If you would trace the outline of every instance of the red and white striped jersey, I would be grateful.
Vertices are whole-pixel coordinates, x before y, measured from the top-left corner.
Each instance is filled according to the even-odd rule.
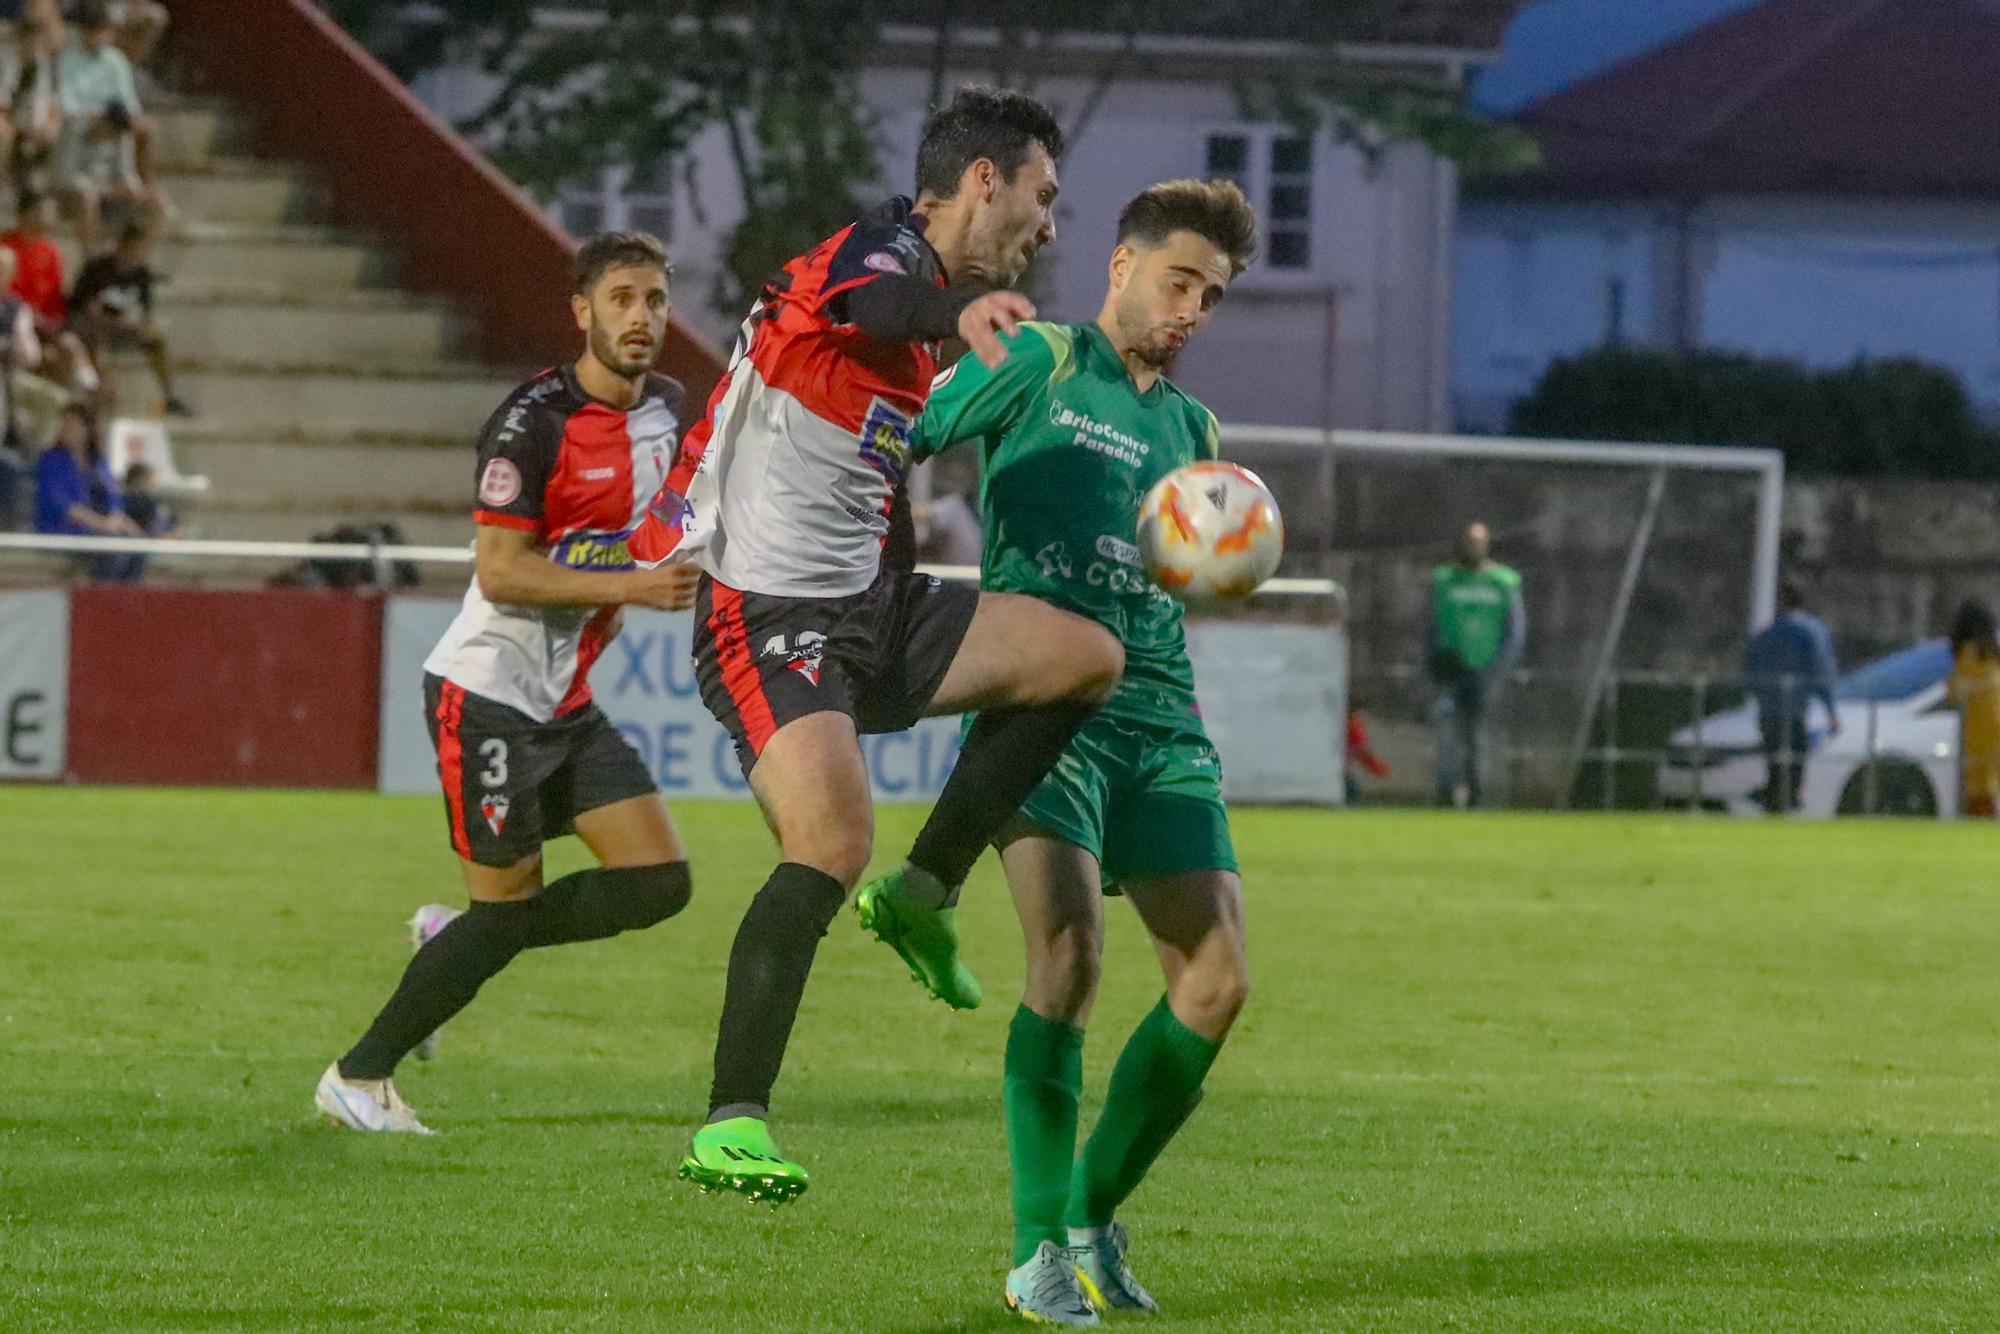
[[[571,366],[543,371],[512,392],[485,425],[479,438],[475,521],[534,533],[539,552],[558,565],[604,571],[633,568],[628,541],[671,467],[682,424],[685,390],[670,377],[648,375],[640,403],[628,411],[593,398],[579,386]],[[457,616],[426,662],[424,670],[544,722],[589,702],[588,671],[604,646],[615,607],[500,606],[485,598],[475,576]]]
[[[651,513],[634,536],[631,550],[643,565],[676,557],[697,559],[709,574],[732,589],[776,596],[835,597],[861,592],[875,580],[890,527],[893,496],[910,467],[909,433],[938,367],[935,345],[870,338],[848,320],[843,297],[886,274],[910,275],[943,287],[947,276],[907,198],[899,196],[792,261],[768,286],[744,327],[728,371],[712,395],[705,418],[690,431]]]

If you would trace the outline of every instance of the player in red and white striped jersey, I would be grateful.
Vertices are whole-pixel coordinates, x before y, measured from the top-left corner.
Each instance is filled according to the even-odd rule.
[[[684,391],[676,381],[652,373],[668,323],[670,268],[659,242],[639,232],[595,237],[578,252],[572,307],[586,344],[579,360],[538,374],[511,393],[483,428],[478,447],[475,572],[460,612],[425,664],[426,711],[437,753],[450,833],[472,903],[463,914],[430,904],[412,922],[419,948],[394,995],[359,1042],[323,1074],[314,1100],[335,1122],[363,1130],[424,1130],[393,1087],[393,1069],[523,949],[602,938],[655,924],[686,906],[691,886],[685,857],[650,771],[591,700],[587,676],[627,604],[679,611],[691,604],[695,578],[689,568],[637,569],[626,544],[671,464],[682,424]],[[544,841],[574,831],[601,865],[543,884]]]
[[[1034,599],[950,585],[914,574],[900,492],[911,461],[908,434],[937,370],[939,341],[957,334],[994,364],[1006,355],[998,336],[1035,312],[1010,286],[1053,235],[1061,130],[1045,107],[1023,94],[966,88],[927,124],[918,153],[916,199],[895,198],[790,262],[766,287],[703,421],[690,431],[661,495],[632,542],[638,561],[695,560],[705,572],[696,606],[696,671],[705,704],[734,735],[740,760],[781,845],[781,862],[749,907],[732,949],[708,1121],[697,1133],[681,1172],[699,1184],[783,1201],[805,1188],[806,1172],[779,1154],[767,1130],[768,1103],[818,942],[871,856],[873,816],[858,734],[902,730],[925,714],[981,713],[905,870],[916,897],[896,926],[903,946],[947,975],[938,990],[958,1006],[978,1004],[978,985],[958,962],[950,899],[980,853],[1119,679],[1123,651],[1102,627]]]

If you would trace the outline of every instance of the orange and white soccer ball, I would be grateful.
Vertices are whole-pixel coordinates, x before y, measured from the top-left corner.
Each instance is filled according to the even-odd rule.
[[[1263,481],[1245,467],[1223,461],[1204,461],[1185,466],[1161,479],[1143,499],[1137,529],[1138,543],[1147,572],[1161,588],[1186,603],[1203,606],[1246,596],[1275,572],[1283,550],[1283,523],[1276,501]]]

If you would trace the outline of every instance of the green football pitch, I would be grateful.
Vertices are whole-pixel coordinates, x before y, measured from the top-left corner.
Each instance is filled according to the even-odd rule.
[[[779,1141],[815,1174],[811,1193],[782,1212],[695,1193],[671,1172],[703,1100],[728,940],[773,855],[751,810],[686,803],[676,812],[697,867],[697,900],[682,918],[633,938],[525,955],[446,1030],[434,1066],[407,1065],[401,1085],[438,1137],[367,1137],[332,1129],[310,1110],[313,1081],[383,1001],[405,958],[401,922],[419,902],[458,896],[435,802],[343,794],[0,789],[0,1330],[999,1330],[1009,1227],[998,1064],[1021,969],[1017,933],[990,858],[966,893],[969,952],[990,1000],[968,1016],[925,1002],[892,958],[843,917],[824,944],[778,1095]],[[1250,898],[1253,995],[1200,1111],[1126,1210],[1136,1267],[1174,1329],[1992,1329],[2000,1326],[2000,834],[1971,826],[1750,824],[1680,819],[1243,811],[1236,822]],[[1129,908],[1112,905],[1102,997],[1086,1050],[1089,1120],[1122,1037],[1159,995],[1158,972]],[[900,852],[917,813],[884,810],[878,846]]]

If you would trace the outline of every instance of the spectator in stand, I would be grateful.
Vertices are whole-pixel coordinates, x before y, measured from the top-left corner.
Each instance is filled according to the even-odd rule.
[[[72,330],[82,342],[102,381],[102,396],[107,403],[115,398],[112,353],[126,347],[142,349],[160,388],[165,414],[186,417],[194,414],[175,392],[166,338],[153,317],[153,272],[149,264],[153,243],[152,231],[139,223],[127,223],[115,250],[87,261],[67,301]]]
[[[152,125],[143,118],[130,61],[116,44],[117,29],[103,0],[89,0],[77,10],[77,21],[56,62],[56,79],[64,123],[55,156],[56,187],[71,201],[80,244],[86,256],[96,255],[103,246],[103,209],[107,203],[121,204],[135,211],[150,226],[158,226],[165,202],[154,186],[151,164]]]
[[[1812,742],[1807,720],[1811,702],[1820,701],[1827,715],[1829,737],[1839,734],[1840,724],[1833,693],[1837,670],[1830,634],[1824,622],[1807,610],[1803,587],[1789,579],[1778,589],[1778,614],[1772,623],[1753,638],[1745,654],[1744,675],[1757,707],[1761,739],[1767,762],[1767,783],[1761,797],[1767,812],[1777,814],[1798,810],[1804,768]]]
[[[169,25],[170,19],[166,6],[151,0],[107,0],[103,7],[110,22],[116,30],[116,41],[134,66],[143,66],[150,60]],[[63,7],[71,20],[78,21],[88,6],[85,0],[71,0]]]
[[[44,175],[61,136],[62,116],[55,73],[58,57],[66,39],[66,30],[55,0],[27,0],[18,30],[14,67],[5,71],[4,91],[9,95],[14,134],[13,170],[18,181],[26,182]]]
[[[50,233],[55,223],[53,202],[45,195],[27,190],[20,195],[16,228],[0,235],[0,244],[14,253],[18,267],[8,291],[25,302],[32,314],[37,335],[44,341],[42,375],[82,398],[97,395],[100,385],[96,369],[80,339],[68,330],[68,310],[64,290],[64,268],[61,253]]]
[[[1949,686],[1949,698],[1961,714],[1962,815],[1990,820],[2000,815],[2000,643],[1995,640],[2000,628],[1992,609],[1981,600],[1968,600],[1959,608],[1949,635],[1954,664]]]
[[[159,500],[154,490],[154,471],[149,463],[135,461],[128,467],[122,480],[122,499],[125,512],[142,536],[178,538],[177,518],[171,508]],[[94,573],[96,579],[112,582],[137,582],[143,577],[149,558],[146,554],[132,553],[99,557]]]
[[[58,535],[144,536],[138,524],[124,512],[121,494],[105,460],[95,417],[82,406],[73,406],[64,413],[55,443],[41,453],[36,469],[35,528],[38,533]],[[118,577],[127,558],[118,556],[89,557],[79,563],[96,578]]]

